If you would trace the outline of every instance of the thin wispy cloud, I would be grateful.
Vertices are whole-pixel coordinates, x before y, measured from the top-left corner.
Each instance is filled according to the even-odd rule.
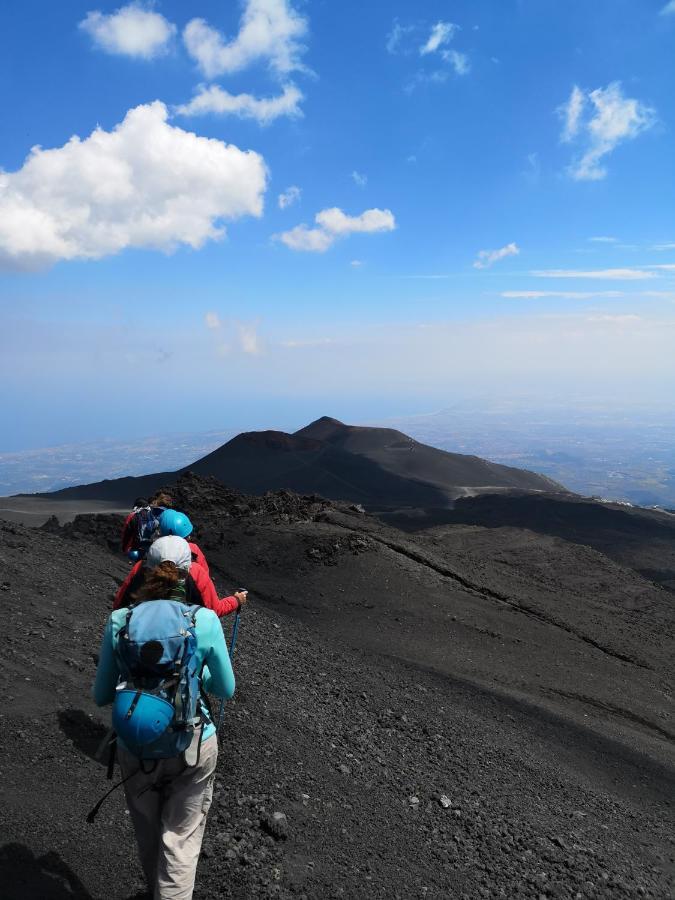
[[[286,0],[246,0],[238,34],[229,42],[224,39],[222,34],[201,18],[193,18],[184,29],[183,38],[187,51],[207,79],[243,70],[255,62],[266,61],[274,73],[284,76],[295,70],[305,70],[301,58],[305,48],[302,42],[308,32],[308,21]]]
[[[633,139],[653,126],[657,120],[655,110],[637,99],[627,98],[623,94],[621,85],[619,81],[610,83],[607,87],[585,92],[575,85],[567,102],[557,109],[564,122],[561,140],[565,143],[578,142],[583,148],[580,156],[576,158],[568,168],[569,175],[575,180],[599,180],[605,178],[608,172],[602,161],[620,144]]]
[[[368,184],[368,179],[366,175],[354,170],[350,176],[354,182],[358,187],[364,187]]]
[[[591,242],[598,243],[610,244],[617,243],[619,239],[615,237],[609,236],[595,236],[587,239]]]
[[[291,206],[300,200],[302,191],[297,185],[290,186],[278,196],[278,207],[283,210]]]
[[[473,264],[473,268],[482,269],[488,268],[500,261],[511,256],[517,255],[521,252],[515,241],[499,249],[491,250],[482,250],[478,252],[477,258]]]
[[[451,41],[458,28],[457,24],[440,21],[433,25],[429,35],[425,43],[419,49],[420,55],[426,55],[435,52]]]
[[[451,65],[457,75],[466,75],[470,70],[470,63],[467,55],[454,49],[451,49],[442,53],[443,59]]]
[[[451,277],[447,274],[410,274],[401,276],[406,279],[436,280],[443,280]]]
[[[660,11],[660,15],[665,15],[663,16],[671,15],[675,15],[675,0],[670,0],[666,5],[662,7]]]
[[[630,325],[642,321],[642,317],[635,314],[595,314],[587,317],[587,321],[613,324],[618,325]]]
[[[268,98],[258,98],[246,93],[234,95],[217,85],[201,85],[192,99],[186,104],[175,107],[176,114],[188,117],[210,114],[221,115],[231,115],[244,119],[252,119],[265,126],[281,117],[295,118],[303,116],[300,104],[303,99],[301,91],[295,85],[289,84],[284,86],[281,94]]]
[[[566,143],[572,141],[577,135],[580,128],[581,118],[585,102],[585,96],[578,86],[575,85],[567,102],[559,110],[564,122],[561,136],[561,140]]]
[[[391,31],[387,35],[385,45],[387,52],[393,55],[398,52],[405,38],[415,31],[415,26],[410,25],[406,26],[402,26],[396,18],[392,25]]]
[[[654,245],[651,249],[658,251],[670,251],[675,250],[675,242],[668,242],[670,243],[665,243]]]
[[[132,3],[117,9],[113,14],[105,14],[100,11],[90,11],[79,24],[79,28],[90,36],[96,47],[107,53],[145,59],[151,59],[165,54],[176,31],[176,27],[163,16],[152,9],[150,5],[146,6],[141,3]]]
[[[168,124],[168,110],[159,101],[130,110],[122,122],[109,132],[98,127],[88,138],[74,137],[62,147],[48,150],[34,147],[21,169],[12,173],[0,172],[0,265],[29,269],[47,266],[59,260],[101,258],[129,247],[158,249],[169,252],[182,244],[195,248],[225,235],[222,220],[261,215],[268,171],[262,156],[216,139],[201,137]]]
[[[538,152],[531,152],[526,157],[526,168],[523,173],[525,177],[530,183],[535,184],[539,182],[541,175],[541,164]]]
[[[204,319],[207,329],[213,333],[216,340],[216,350],[220,356],[230,355],[237,352],[252,356],[261,355],[264,351],[264,343],[259,334],[260,319],[247,322],[236,320],[223,320],[217,312],[211,311],[206,313]]]
[[[244,353],[250,355],[259,355],[263,350],[263,345],[258,332],[259,322],[249,323],[243,323],[239,322],[235,324],[239,348]]]
[[[325,337],[324,338],[304,339],[297,340],[295,339],[285,340],[280,342],[280,346],[291,349],[297,349],[318,347],[331,345],[337,343],[336,339]]]
[[[453,70],[456,75],[466,75],[470,70],[470,62],[467,54],[448,46],[453,40],[460,27],[452,22],[438,21],[430,27],[427,25],[422,33],[422,26],[418,25],[403,26],[395,19],[391,32],[387,35],[386,46],[390,54],[400,53],[407,55],[414,53],[419,57],[432,60],[436,63],[437,68],[431,70],[427,68],[421,69],[408,79],[404,89],[406,93],[411,93],[418,85],[435,83],[442,84],[448,80]],[[438,66],[439,60],[447,64],[448,68]]]
[[[608,268],[610,269],[592,270],[577,270],[565,269],[535,270],[530,272],[531,276],[549,278],[578,278],[595,279],[618,280],[626,280],[630,281],[635,280],[647,279],[656,277],[654,273],[640,269],[620,268]]]
[[[581,300],[604,298],[616,298],[625,296],[625,292],[619,291],[595,291],[585,292],[569,291],[561,291],[513,290],[501,292],[500,296],[509,299],[544,299],[551,298]]]
[[[358,216],[351,216],[336,207],[320,211],[315,217],[316,228],[301,224],[290,230],[274,236],[292,250],[308,252],[324,252],[339,239],[355,233],[371,233],[391,231],[395,229],[396,225],[393,213],[387,209],[383,210],[375,208],[367,210]]]

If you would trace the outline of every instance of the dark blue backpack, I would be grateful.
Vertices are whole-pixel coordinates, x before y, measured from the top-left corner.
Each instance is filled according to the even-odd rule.
[[[173,600],[147,600],[129,610],[125,624],[119,632],[116,650],[121,675],[112,709],[112,724],[118,736],[129,751],[143,761],[175,757],[183,754],[191,744],[196,728],[202,721],[201,669],[196,658],[195,618],[200,606],[186,604]]]
[[[154,540],[159,534],[160,523],[159,518],[164,510],[164,507],[156,507],[146,506],[138,508],[134,516],[134,526],[135,532],[131,549],[138,551],[140,556],[144,556]]]

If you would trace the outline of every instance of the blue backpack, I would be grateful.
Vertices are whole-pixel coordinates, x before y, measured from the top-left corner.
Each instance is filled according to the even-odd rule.
[[[137,556],[134,558],[140,558],[144,557],[148,549],[160,532],[160,524],[159,520],[161,515],[164,511],[164,507],[145,506],[138,508],[135,512],[133,522],[134,532],[131,550],[136,552]]]
[[[154,760],[174,757],[183,754],[191,744],[196,727],[202,722],[201,668],[196,660],[196,645],[195,618],[200,606],[190,605],[173,600],[147,600],[130,609],[119,633],[116,651],[121,674],[112,708],[112,723],[116,733],[129,751],[141,760]]]

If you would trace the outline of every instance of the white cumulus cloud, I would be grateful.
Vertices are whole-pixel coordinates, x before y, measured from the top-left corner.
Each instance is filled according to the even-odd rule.
[[[246,0],[238,34],[228,41],[202,18],[194,18],[188,23],[183,32],[183,38],[187,51],[207,78],[242,70],[252,63],[266,59],[273,70],[281,75],[303,68],[299,58],[305,49],[301,42],[307,32],[307,20],[296,11],[287,0]]]
[[[426,55],[434,52],[444,45],[450,42],[458,28],[454,23],[439,21],[432,28],[429,36],[425,43],[419,48],[420,55]]]
[[[311,252],[324,252],[335,242],[336,236],[320,228],[312,228],[304,224],[301,224],[287,231],[275,236],[279,240],[292,250]]]
[[[287,208],[300,200],[302,191],[297,185],[290,186],[278,196],[278,207],[283,210]]]
[[[150,59],[166,53],[170,42],[177,28],[163,16],[139,3],[132,3],[117,9],[114,13],[107,15],[99,11],[90,11],[78,26],[89,35],[97,46],[108,53]]]
[[[98,258],[132,247],[172,250],[182,243],[199,249],[206,241],[224,237],[223,219],[262,215],[268,170],[261,155],[171,126],[165,104],[157,101],[132,109],[110,133],[98,127],[88,138],[72,137],[63,147],[52,149],[33,148],[21,169],[13,173],[0,172],[0,265],[22,268],[38,268],[62,260]]]
[[[607,170],[601,161],[621,143],[633,139],[656,123],[655,110],[636,99],[628,98],[623,95],[620,82],[612,82],[605,88],[600,88],[585,93],[575,85],[568,101],[558,110],[563,119],[562,141],[566,143],[577,141],[584,146],[581,153],[569,168],[569,173],[574,180],[600,180],[607,176]]]
[[[519,254],[520,250],[514,241],[499,249],[491,250],[480,250],[473,264],[474,268],[480,269],[489,268],[495,263],[507,257]]]
[[[176,114],[191,116],[209,114],[234,115],[240,118],[252,119],[265,126],[281,116],[298,117],[303,115],[299,105],[303,97],[299,89],[290,83],[284,87],[280,95],[269,98],[258,98],[246,93],[234,95],[217,85],[201,85],[192,99],[186,104],[176,107]]]
[[[315,217],[316,228],[302,224],[275,237],[291,249],[310,252],[324,252],[338,239],[353,233],[371,233],[395,230],[396,225],[394,216],[390,210],[370,209],[357,216],[351,216],[335,207],[320,211]]]

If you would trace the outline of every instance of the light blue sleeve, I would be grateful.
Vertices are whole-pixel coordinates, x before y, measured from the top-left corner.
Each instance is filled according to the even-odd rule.
[[[120,673],[113,645],[113,621],[112,616],[108,620],[102,638],[98,666],[92,692],[95,703],[99,706],[103,706],[113,702]]]
[[[204,658],[205,666],[203,674],[203,686],[205,691],[223,699],[228,699],[233,696],[235,689],[235,679],[221,624],[216,614],[209,610],[202,610],[198,615],[198,635],[199,643],[203,645],[205,652]]]

